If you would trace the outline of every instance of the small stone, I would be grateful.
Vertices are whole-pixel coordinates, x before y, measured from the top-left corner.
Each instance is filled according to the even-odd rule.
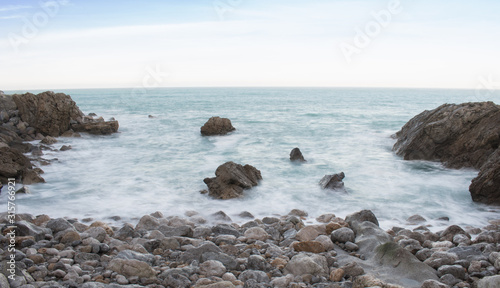
[[[454,276],[454,277],[458,279],[465,280],[466,276],[466,272],[465,268],[459,265],[445,265],[438,268],[438,276],[442,276],[446,274],[450,274]]]
[[[244,212],[241,212],[238,216],[242,218],[254,219],[255,218],[254,215],[247,211],[242,211]]]
[[[121,275],[117,275],[116,278],[117,283],[121,285],[125,285],[129,284],[129,282],[125,276]]]
[[[55,138],[50,136],[46,136],[41,142],[43,144],[50,145],[54,144],[58,142]]]
[[[355,234],[353,230],[349,228],[345,227],[343,227],[339,229],[332,232],[331,236],[331,240],[335,243],[336,242],[344,243],[349,242],[354,242],[355,240]]]
[[[292,246],[293,249],[298,252],[303,252],[320,253],[325,252],[325,247],[320,242],[314,241],[304,241],[302,242],[295,242]]]
[[[420,215],[416,214],[411,216],[406,220],[409,224],[414,225],[426,222],[427,220],[423,217]]]
[[[334,249],[334,244],[331,239],[331,238],[325,235],[320,235],[313,241],[316,241],[322,244],[325,250],[325,251],[329,251]]]
[[[322,255],[316,254],[309,255],[304,252],[301,252],[293,257],[288,263],[283,271],[287,274],[292,274],[296,276],[300,276],[308,274],[318,276],[328,277],[328,267],[326,258]]]
[[[449,286],[438,281],[430,279],[423,282],[421,288],[449,288]]]
[[[58,269],[59,270],[55,270],[54,272],[51,273],[56,277],[59,278],[63,278],[65,277],[67,273],[62,270]]]
[[[319,236],[326,233],[326,229],[324,226],[316,225],[310,225],[300,229],[295,238],[300,241],[311,241],[315,239]]]
[[[221,277],[225,272],[226,274],[226,268],[221,262],[214,260],[209,260],[200,264],[200,272],[204,275],[208,276],[209,277],[214,276]]]
[[[343,269],[341,268],[337,268],[339,269],[334,269],[330,274],[330,280],[334,282],[338,282],[342,281],[343,278],[345,273]]]
[[[67,151],[72,149],[72,146],[70,145],[63,145],[62,147],[61,145],[60,151]]]
[[[288,214],[289,216],[306,217],[308,216],[308,213],[305,211],[298,209],[292,209]]]
[[[316,218],[316,222],[317,221],[321,223],[329,223],[331,221],[336,217],[335,214],[330,213],[328,214],[323,214]]]
[[[244,236],[248,239],[252,239],[256,240],[265,241],[270,237],[268,233],[262,228],[258,227],[254,227],[247,229],[244,234]]]
[[[355,251],[359,250],[359,246],[356,244],[352,242],[349,241],[345,243],[345,250],[348,251]]]
[[[365,272],[363,268],[357,263],[356,262],[352,262],[350,263],[345,265],[341,267],[347,277],[354,277],[365,274]]]

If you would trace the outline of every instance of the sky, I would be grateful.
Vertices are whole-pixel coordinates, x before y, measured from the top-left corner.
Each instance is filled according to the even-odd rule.
[[[311,87],[390,87],[495,89],[500,88],[500,16],[500,1],[492,0],[467,1],[393,0],[199,0],[185,1],[161,0],[145,1],[47,0],[0,0],[0,90],[154,87],[299,86]]]

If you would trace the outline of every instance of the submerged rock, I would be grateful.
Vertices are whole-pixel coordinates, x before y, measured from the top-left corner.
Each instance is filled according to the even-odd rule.
[[[200,131],[203,136],[224,135],[228,134],[230,132],[234,131],[235,129],[232,125],[230,120],[227,118],[223,118],[216,116],[217,117],[212,117],[202,126]]]
[[[431,111],[425,111],[411,119],[396,135],[397,141],[392,149],[406,160],[419,160],[442,161],[447,167],[454,168],[472,167],[480,170],[479,175],[473,181],[469,188],[473,201],[489,204],[500,204],[500,166],[498,149],[500,144],[500,107],[492,102],[480,102],[482,103],[445,104]]]
[[[341,190],[344,188],[344,182],[342,181],[345,177],[345,176],[344,172],[339,172],[341,173],[330,175],[326,175],[320,180],[319,184],[323,190],[324,189]]]
[[[212,178],[205,178],[203,182],[208,186],[209,196],[218,199],[228,199],[240,197],[243,195],[243,190],[252,188],[254,186],[258,185],[258,181],[262,179],[261,172],[254,167],[248,164],[244,166],[231,162],[226,162],[217,168],[215,173],[216,177]]]
[[[303,156],[299,148],[294,148],[290,153],[290,160],[293,161],[302,162],[306,162],[306,161]]]

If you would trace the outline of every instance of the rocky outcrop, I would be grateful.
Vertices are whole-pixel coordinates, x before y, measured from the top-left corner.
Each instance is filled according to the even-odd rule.
[[[204,136],[225,135],[235,130],[235,129],[232,125],[230,119],[226,118],[221,118],[217,116],[215,117],[211,117],[201,128],[201,134]]]
[[[29,184],[45,182],[43,178],[38,174],[44,172],[40,169],[35,169],[28,158],[22,153],[29,152],[32,146],[28,144],[23,143],[23,139],[16,133],[7,128],[0,126],[0,183],[7,183],[7,178],[13,178],[17,180],[21,180],[25,184]]]
[[[293,161],[302,162],[306,162],[306,161],[303,156],[299,148],[293,148],[290,154],[290,160]]]
[[[28,158],[19,151],[10,147],[0,147],[0,181],[3,183],[7,183],[8,178],[20,179],[23,184],[31,184],[36,183],[45,182],[43,178],[39,175],[37,171],[33,169],[33,166]]]
[[[118,121],[114,120],[108,121],[98,121],[91,119],[93,120],[86,120],[85,122],[72,124],[71,127],[75,132],[85,132],[90,134],[99,135],[108,135],[114,133],[118,131],[119,125]]]
[[[319,185],[320,185],[322,189],[343,190],[344,188],[344,182],[342,181],[345,177],[345,173],[341,172],[340,173],[331,175],[326,175],[320,180]]]
[[[481,170],[478,177],[474,179],[470,189],[473,200],[490,204],[500,204],[500,186],[492,183],[500,183],[500,163],[493,160],[489,161],[496,153],[500,144],[500,107],[492,102],[480,102],[482,103],[445,104],[431,111],[425,111],[411,119],[395,136],[397,141],[392,149],[406,160],[421,160],[440,161],[449,168],[458,168],[469,167]]]
[[[71,121],[82,121],[84,115],[78,108],[70,96],[62,93],[56,93],[48,91],[35,95],[31,93],[13,95],[13,99],[17,106],[22,120],[42,134],[56,137],[69,130]]]
[[[482,166],[480,171],[477,177],[473,179],[469,188],[473,201],[484,203],[491,203],[500,204],[500,149],[497,149],[497,151],[491,155],[488,161]]]
[[[23,142],[25,141],[41,140],[41,145],[51,145],[58,141],[54,137],[62,136],[67,137],[79,136],[78,132],[84,132],[102,135],[117,132],[119,126],[117,120],[105,121],[101,117],[96,119],[91,116],[84,116],[70,96],[65,94],[47,91],[36,95],[31,93],[11,95],[0,95],[0,148],[2,152],[0,156],[0,181],[5,183],[8,178],[15,178],[18,183],[29,184],[45,181],[39,174],[44,172],[38,168],[34,168],[29,159],[22,153],[32,153],[36,160],[46,163],[48,162],[40,157],[43,153],[39,146]],[[68,150],[68,146],[63,150]]]
[[[254,167],[248,164],[244,166],[231,162],[226,162],[218,167],[215,173],[216,177],[212,178],[205,178],[204,182],[208,187],[209,196],[218,199],[228,199],[240,197],[243,195],[243,191],[257,185],[260,179],[262,179],[261,172]]]
[[[29,93],[18,95],[13,95],[13,99],[18,109],[22,120],[41,134],[56,137],[61,135],[71,129],[77,132],[86,132],[92,134],[100,134],[105,135],[117,132],[119,126],[117,121],[104,121],[99,119],[95,120],[90,116],[85,116],[83,114],[69,95],[48,91],[36,95]]]

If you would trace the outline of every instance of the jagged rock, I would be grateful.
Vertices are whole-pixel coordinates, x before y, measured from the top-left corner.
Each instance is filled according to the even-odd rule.
[[[0,181],[3,183],[7,183],[8,178],[20,179],[22,183],[27,185],[35,183],[42,183],[46,181],[34,170],[32,165],[28,158],[19,151],[10,147],[0,147]]]
[[[500,107],[492,102],[480,102],[482,103],[445,104],[431,111],[425,111],[411,119],[396,135],[397,141],[393,148],[399,156],[403,156],[405,160],[419,160],[442,161],[447,167],[454,168],[472,167],[481,170],[478,177],[474,179],[469,190],[474,201],[490,204],[500,204],[500,168],[498,148],[500,144]]]
[[[477,177],[473,179],[469,188],[471,195],[473,201],[478,202],[489,204],[500,204],[500,149],[497,149],[497,151],[491,155],[489,159],[481,168],[479,173]]]
[[[47,136],[42,140],[41,141],[42,144],[46,144],[49,145],[54,144],[58,142],[56,138],[49,136]]]
[[[70,121],[80,119],[84,116],[83,115],[69,95],[47,91],[36,95],[30,93],[13,95],[13,99],[18,107],[21,119],[42,134],[56,137],[70,129]]]
[[[91,117],[87,116],[83,114],[69,95],[48,91],[35,95],[30,93],[13,95],[12,97],[19,111],[22,121],[26,123],[42,134],[54,137],[61,136],[71,129],[75,132],[86,132],[92,134],[106,135],[117,132],[119,125],[117,121],[101,121],[100,118],[95,120]]]
[[[232,125],[230,120],[227,118],[221,118],[217,116],[216,117],[212,117],[202,126],[200,131],[203,136],[224,135],[225,135],[230,132],[235,130],[235,129]]]
[[[217,168],[215,173],[216,177],[212,178],[205,178],[204,181],[208,188],[210,196],[217,199],[228,199],[241,197],[244,189],[249,189],[254,186],[258,185],[258,181],[262,179],[261,172],[251,165],[242,166],[233,162],[226,162]]]
[[[72,124],[71,127],[75,132],[85,132],[90,134],[99,135],[108,135],[117,132],[119,128],[119,124],[117,120],[107,121],[103,121],[96,120],[92,121]]]
[[[326,189],[341,190],[344,188],[344,182],[342,181],[345,177],[345,173],[341,172],[340,173],[331,175],[326,175],[321,179],[319,183],[322,189]]]
[[[291,161],[306,162],[306,161],[303,156],[299,148],[293,148],[290,154],[290,159]]]
[[[362,222],[366,221],[371,222],[377,226],[379,226],[379,224],[378,220],[371,210],[363,210],[362,211],[356,212],[347,216],[346,217],[345,221],[350,225],[355,222]]]

